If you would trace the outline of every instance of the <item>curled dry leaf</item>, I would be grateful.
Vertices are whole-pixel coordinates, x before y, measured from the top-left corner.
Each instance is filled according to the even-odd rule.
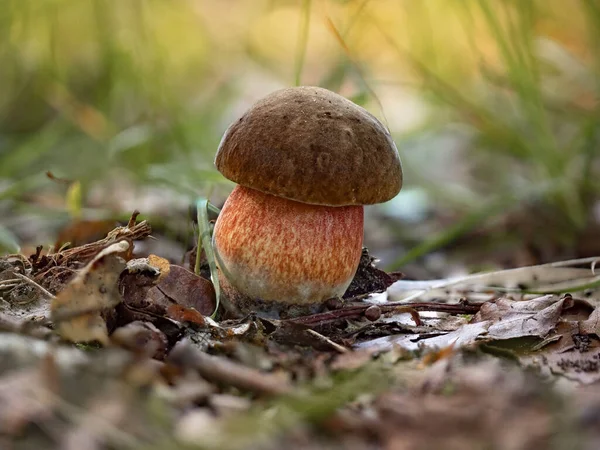
[[[398,273],[388,273],[377,268],[375,264],[377,260],[370,256],[367,248],[363,246],[360,262],[354,277],[343,296],[344,299],[350,299],[360,295],[371,294],[385,291],[390,286],[395,282],[402,278],[404,274]]]
[[[207,316],[213,313],[216,303],[215,291],[211,282],[178,265],[171,265],[169,274],[159,281],[158,285],[152,289],[149,295],[158,297],[161,294],[177,304],[188,309],[192,308],[201,314]]]
[[[152,265],[149,258],[137,258],[127,262],[126,270],[121,275],[119,281],[119,290],[122,295],[123,303],[128,306],[140,310],[146,310],[150,306],[147,297],[148,292],[158,281],[161,277],[161,271],[159,266]],[[147,312],[159,314],[161,311],[155,308]]]
[[[130,307],[159,315],[165,315],[170,318],[182,322],[186,321],[204,325],[203,315],[210,315],[214,310],[216,302],[215,291],[211,282],[178,265],[169,264],[167,260],[151,254],[148,258],[142,258],[130,261],[127,266],[128,270],[123,275],[119,283],[125,304]]]
[[[51,307],[51,318],[62,338],[75,342],[83,342],[98,341],[104,344],[108,344],[108,335],[106,323],[100,312],[115,307],[121,300],[117,286],[117,282],[121,273],[125,267],[125,262],[119,255],[130,250],[131,245],[128,241],[124,240],[109,246],[103,250],[89,263],[81,271],[53,301]]]

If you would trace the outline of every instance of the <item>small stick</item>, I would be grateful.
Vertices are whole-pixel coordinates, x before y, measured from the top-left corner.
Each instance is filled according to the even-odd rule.
[[[131,229],[135,227],[137,220],[137,218],[140,213],[140,211],[136,209],[135,209],[132,214],[128,222],[127,227],[129,229]]]
[[[19,284],[20,284],[20,280],[15,278],[11,279],[9,279],[0,281],[0,288],[5,287],[13,288],[14,287]]]
[[[330,347],[334,350],[341,354],[349,352],[348,351],[348,349],[334,342],[330,339],[311,329],[307,329],[306,332],[319,340],[319,341],[324,343]]]
[[[383,313],[396,311],[401,307],[403,312],[411,313],[414,319],[413,311],[420,311],[443,312],[454,315],[463,314],[474,314],[478,312],[481,306],[480,304],[473,304],[466,300],[456,304],[444,304],[433,302],[407,303],[400,302],[393,302],[377,305]],[[373,304],[367,304],[363,305],[351,305],[337,310],[300,317],[293,319],[287,319],[291,322],[307,325],[320,325],[345,319],[358,319],[364,316],[365,311]]]
[[[50,299],[55,299],[55,296],[40,285],[33,280],[24,275],[18,273],[14,273],[15,277],[16,276],[27,283],[35,287]]]
[[[291,392],[291,386],[286,380],[267,373],[262,372],[235,362],[220,356],[210,355],[192,347],[188,341],[182,340],[171,351],[167,362],[179,366],[192,368],[208,381],[235,387],[243,390],[266,395],[279,395]]]

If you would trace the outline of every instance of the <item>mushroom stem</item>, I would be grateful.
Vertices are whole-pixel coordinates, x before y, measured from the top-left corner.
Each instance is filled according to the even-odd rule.
[[[229,283],[240,293],[249,298],[288,305],[303,305],[322,302],[327,299],[344,295],[355,273],[361,256],[363,237],[363,206],[345,206],[335,207],[306,204],[275,196],[242,186],[237,186],[227,199],[214,227],[214,244],[219,256],[219,264]]]

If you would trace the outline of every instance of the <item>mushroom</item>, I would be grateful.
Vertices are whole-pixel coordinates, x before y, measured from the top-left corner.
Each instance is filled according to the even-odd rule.
[[[342,296],[354,277],[361,256],[363,239],[363,205],[388,201],[399,192],[402,184],[402,171],[398,152],[389,132],[373,115],[340,95],[319,87],[296,87],[276,91],[256,103],[225,131],[216,155],[215,166],[225,177],[238,184],[227,199],[215,224],[213,237],[225,305],[234,314],[253,312],[268,316],[303,314],[319,310],[327,299]]]

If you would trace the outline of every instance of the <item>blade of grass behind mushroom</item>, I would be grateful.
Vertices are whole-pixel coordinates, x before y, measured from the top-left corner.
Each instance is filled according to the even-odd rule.
[[[211,277],[215,292],[216,303],[214,311],[210,318],[215,317],[220,305],[220,291],[217,266],[211,238],[211,229],[208,217],[209,211],[217,215],[219,210],[205,198],[199,198],[196,203],[197,210],[198,232],[197,248],[195,268],[195,273],[199,275],[200,269],[200,262],[201,252],[204,247],[206,258],[210,269]]]

